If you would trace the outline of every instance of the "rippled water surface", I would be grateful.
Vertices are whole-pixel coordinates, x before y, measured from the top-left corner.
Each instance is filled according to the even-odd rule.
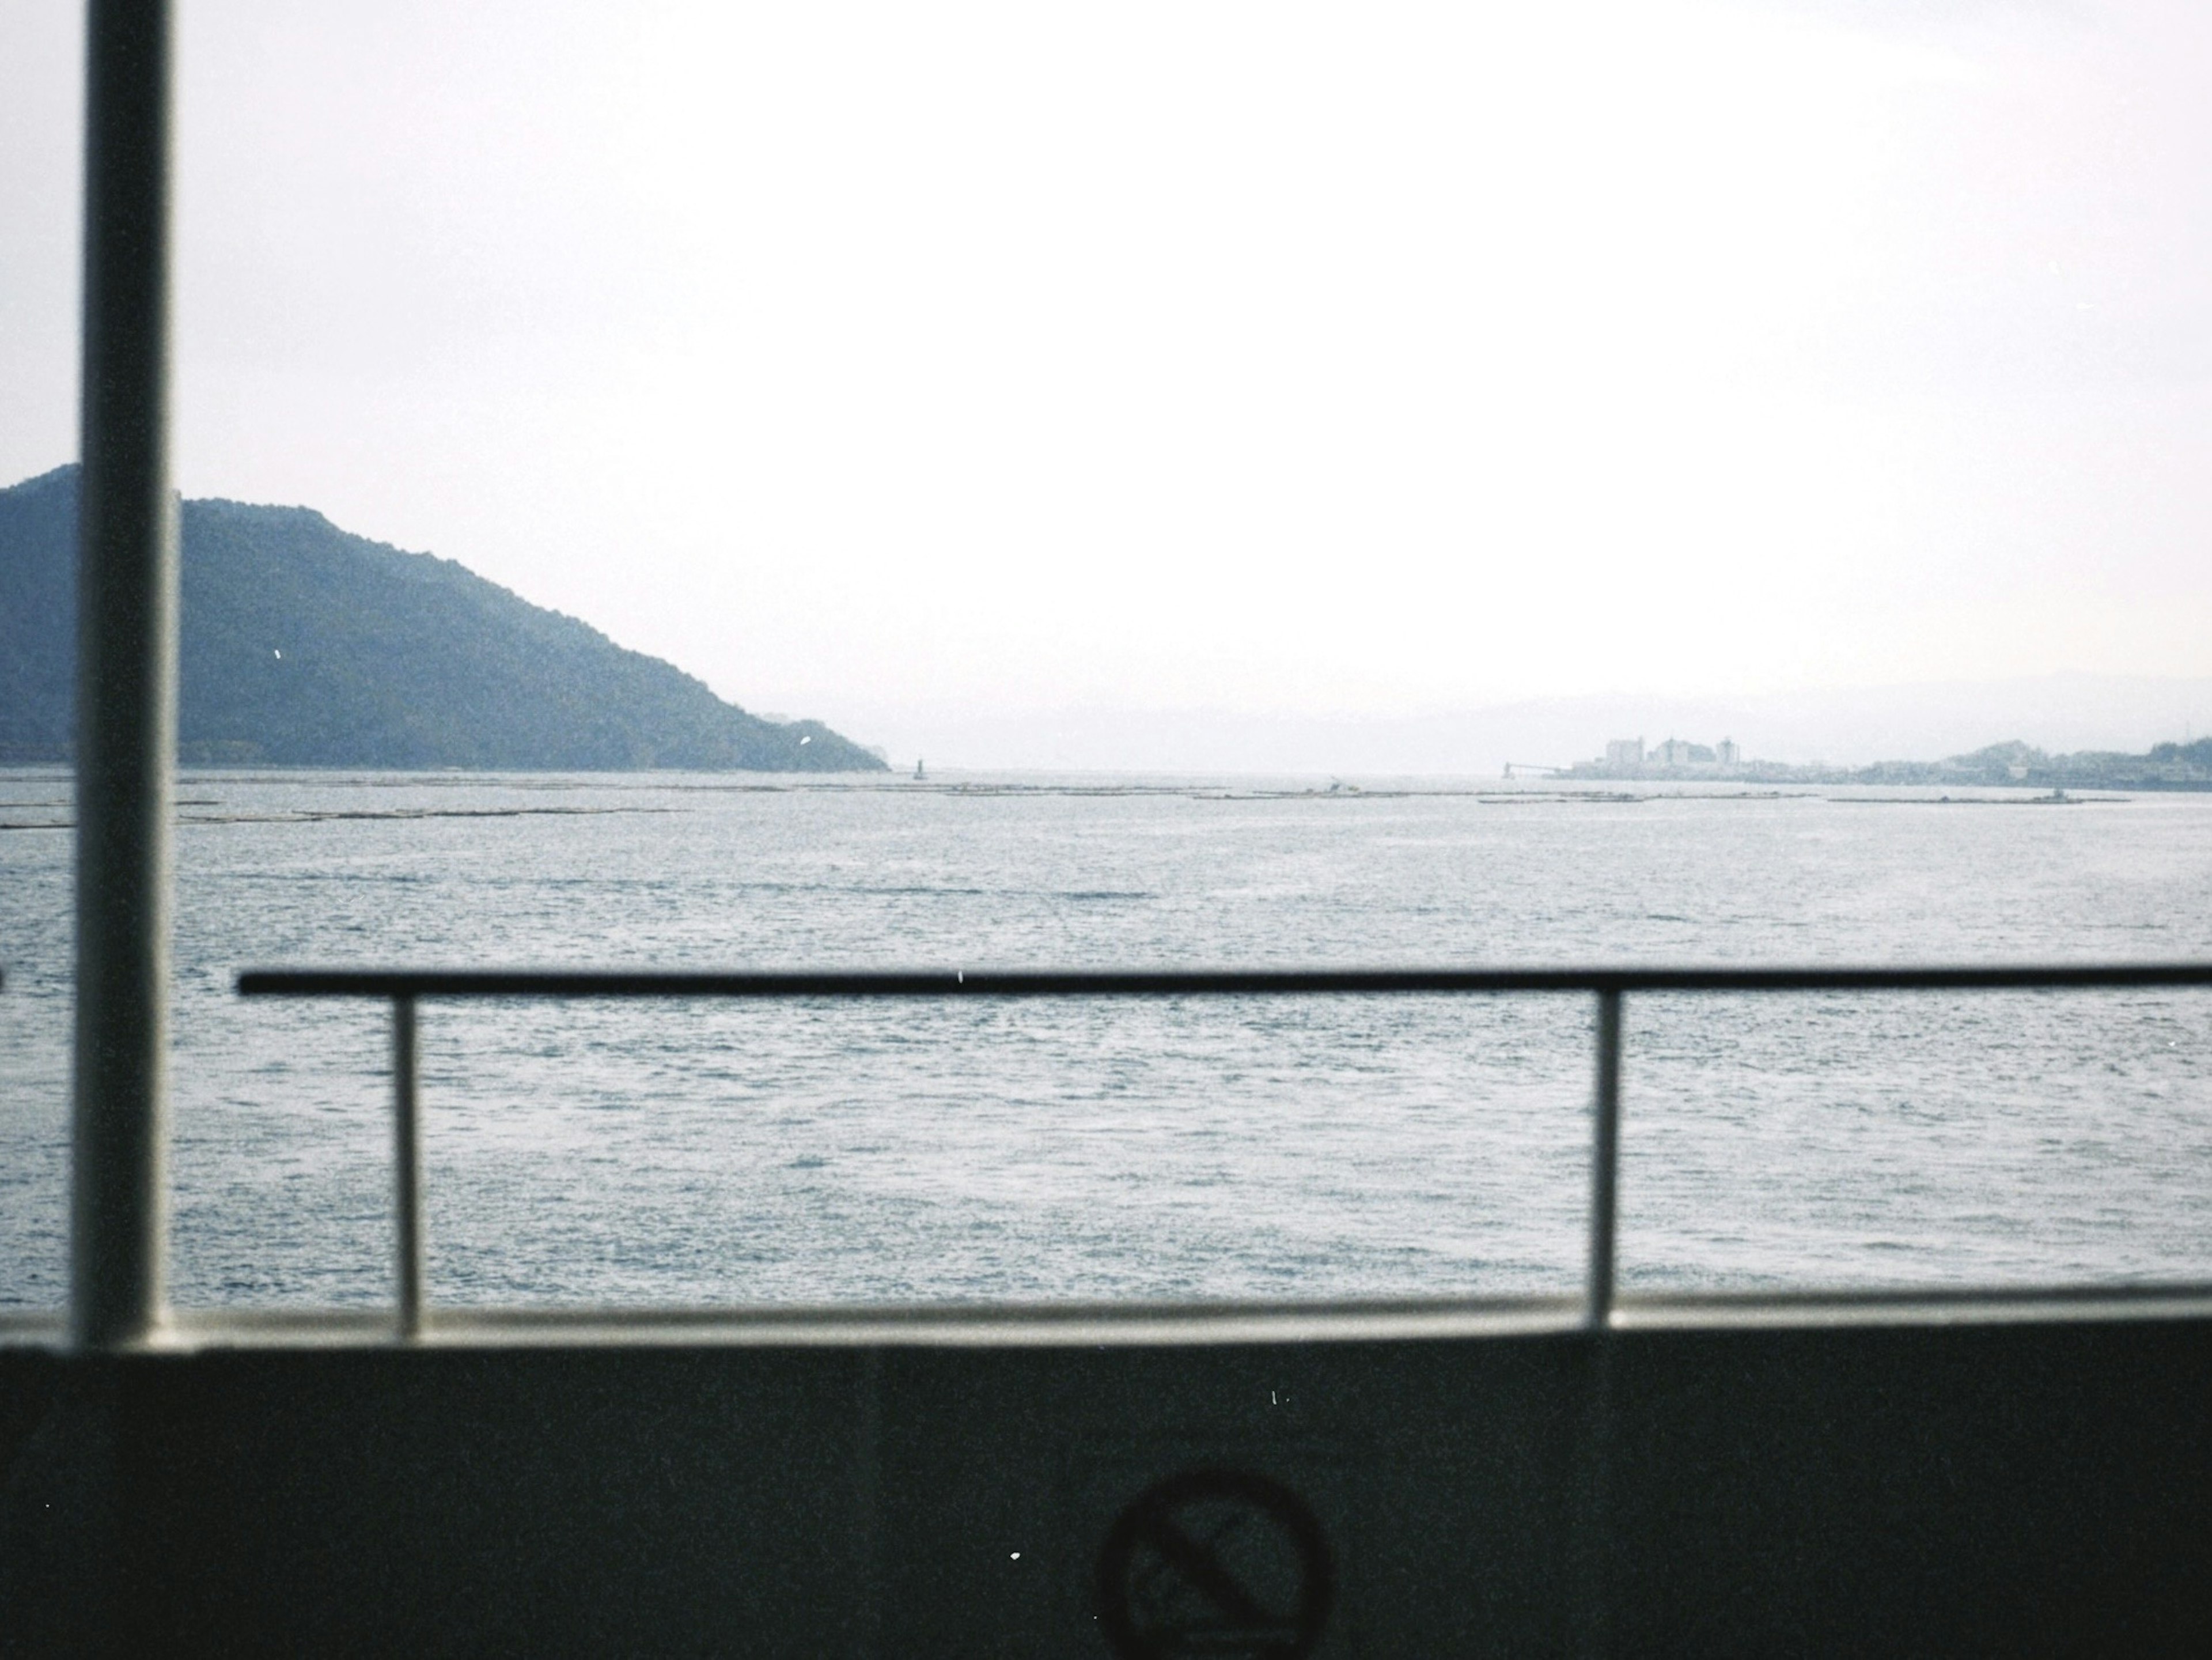
[[[697,776],[197,775],[181,786],[174,1060],[173,1298],[181,1304],[371,1302],[389,1295],[388,1034],[380,1006],[240,1000],[231,976],[256,964],[1060,965],[2072,960],[2212,957],[2212,797],[2171,794],[2073,803],[1649,791],[1632,798],[1505,787],[1316,793],[1299,783],[971,779],[930,787]],[[1591,1016],[1581,997],[915,1005],[428,1004],[422,1012],[432,1292],[450,1302],[632,1302],[1390,1295],[1566,1290],[1577,1282],[1586,1171]],[[1628,1006],[1621,1252],[1630,1286],[1952,1283],[2208,1276],[2212,1258],[2212,993],[1633,998]],[[54,1304],[62,1294],[70,841],[66,777],[0,770],[0,1303]]]

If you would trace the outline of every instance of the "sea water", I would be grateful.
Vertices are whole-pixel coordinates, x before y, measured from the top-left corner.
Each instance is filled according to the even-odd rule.
[[[1328,788],[1308,781],[975,777],[945,781],[188,772],[179,786],[173,1052],[173,1298],[180,1304],[364,1304],[391,1288],[389,1015],[382,1004],[239,999],[234,975],[253,965],[1043,966],[2057,962],[2212,958],[2212,796],[2175,794],[2039,803],[2024,793],[1445,785]],[[650,1303],[1489,1295],[1571,1290],[1580,1276],[1593,1053],[1589,999],[1552,996],[923,1003],[427,1002],[422,1031],[430,1293],[447,1303]],[[1632,997],[1626,1012],[1620,1260],[1629,1287],[2016,1284],[2207,1277],[2212,1250],[2212,993],[2148,992]],[[54,1305],[64,1288],[70,844],[66,775],[17,769],[0,787],[0,1304]]]

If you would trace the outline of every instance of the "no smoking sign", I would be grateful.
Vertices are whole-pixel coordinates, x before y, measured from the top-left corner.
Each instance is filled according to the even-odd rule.
[[[1175,1657],[1220,1657],[1224,1660],[1292,1660],[1312,1652],[1325,1627],[1334,1594],[1333,1566],[1325,1536],[1311,1512],[1291,1490],[1262,1475],[1231,1470],[1196,1470],[1169,1479],[1145,1492],[1116,1520],[1100,1554],[1097,1589],[1099,1626],[1111,1648],[1126,1660],[1170,1660]]]

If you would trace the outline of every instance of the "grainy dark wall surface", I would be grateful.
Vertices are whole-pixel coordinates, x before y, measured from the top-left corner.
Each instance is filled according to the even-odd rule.
[[[1256,1472],[1299,1494],[1328,1539],[1337,1594],[1316,1654],[2212,1654],[2212,1323],[2140,1321],[1620,1333],[1598,1350],[1580,1335],[1244,1346],[981,1348],[749,1347],[234,1351],[99,1360],[0,1350],[0,1641],[14,1652],[1057,1656],[1107,1652],[1096,1620],[1098,1552],[1118,1513],[1160,1477],[1207,1466]]]

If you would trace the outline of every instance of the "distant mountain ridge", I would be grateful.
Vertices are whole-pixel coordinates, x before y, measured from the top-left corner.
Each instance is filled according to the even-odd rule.
[[[579,620],[534,605],[447,559],[403,551],[342,531],[313,510],[207,500],[181,504],[180,760],[250,764],[561,770],[676,769],[883,770],[884,761],[817,721],[770,722],[721,701],[702,682],[664,661],[621,647]],[[0,490],[0,761],[63,760],[70,751],[76,648],[76,537],[79,470],[70,465]]]
[[[1670,739],[1647,752],[1639,740],[1611,741],[1605,758],[1583,762],[1564,769],[1543,768],[1538,771],[1560,777],[1616,781],[1698,781],[1808,784],[2027,786],[2053,789],[2092,788],[2212,791],[2212,738],[2153,745],[2144,754],[2097,750],[2053,755],[2016,739],[1934,762],[1886,761],[1859,768],[1800,765],[1741,757],[1734,745],[1706,745]]]
[[[947,697],[927,690],[872,706],[859,697],[842,706],[896,753],[927,755],[932,769],[1133,771],[1156,775],[1496,778],[1504,765],[1561,767],[1602,751],[1608,739],[1690,733],[1733,737],[1744,754],[1843,771],[1905,758],[1924,762],[1973,751],[2015,733],[2051,753],[2142,753],[2164,741],[2212,732],[2212,678],[2056,672],[2005,679],[1805,688],[1790,691],[1701,696],[1615,691],[1524,699],[1513,702],[1381,711],[1261,710],[1202,704],[1027,703]]]
[[[2096,751],[2054,755],[2016,739],[1933,763],[1887,762],[1856,770],[1848,775],[1852,782],[1918,784],[1943,783],[2019,784],[2050,787],[2178,788],[2197,790],[2212,788],[2212,737],[2187,742],[2160,742],[2142,754]]]

